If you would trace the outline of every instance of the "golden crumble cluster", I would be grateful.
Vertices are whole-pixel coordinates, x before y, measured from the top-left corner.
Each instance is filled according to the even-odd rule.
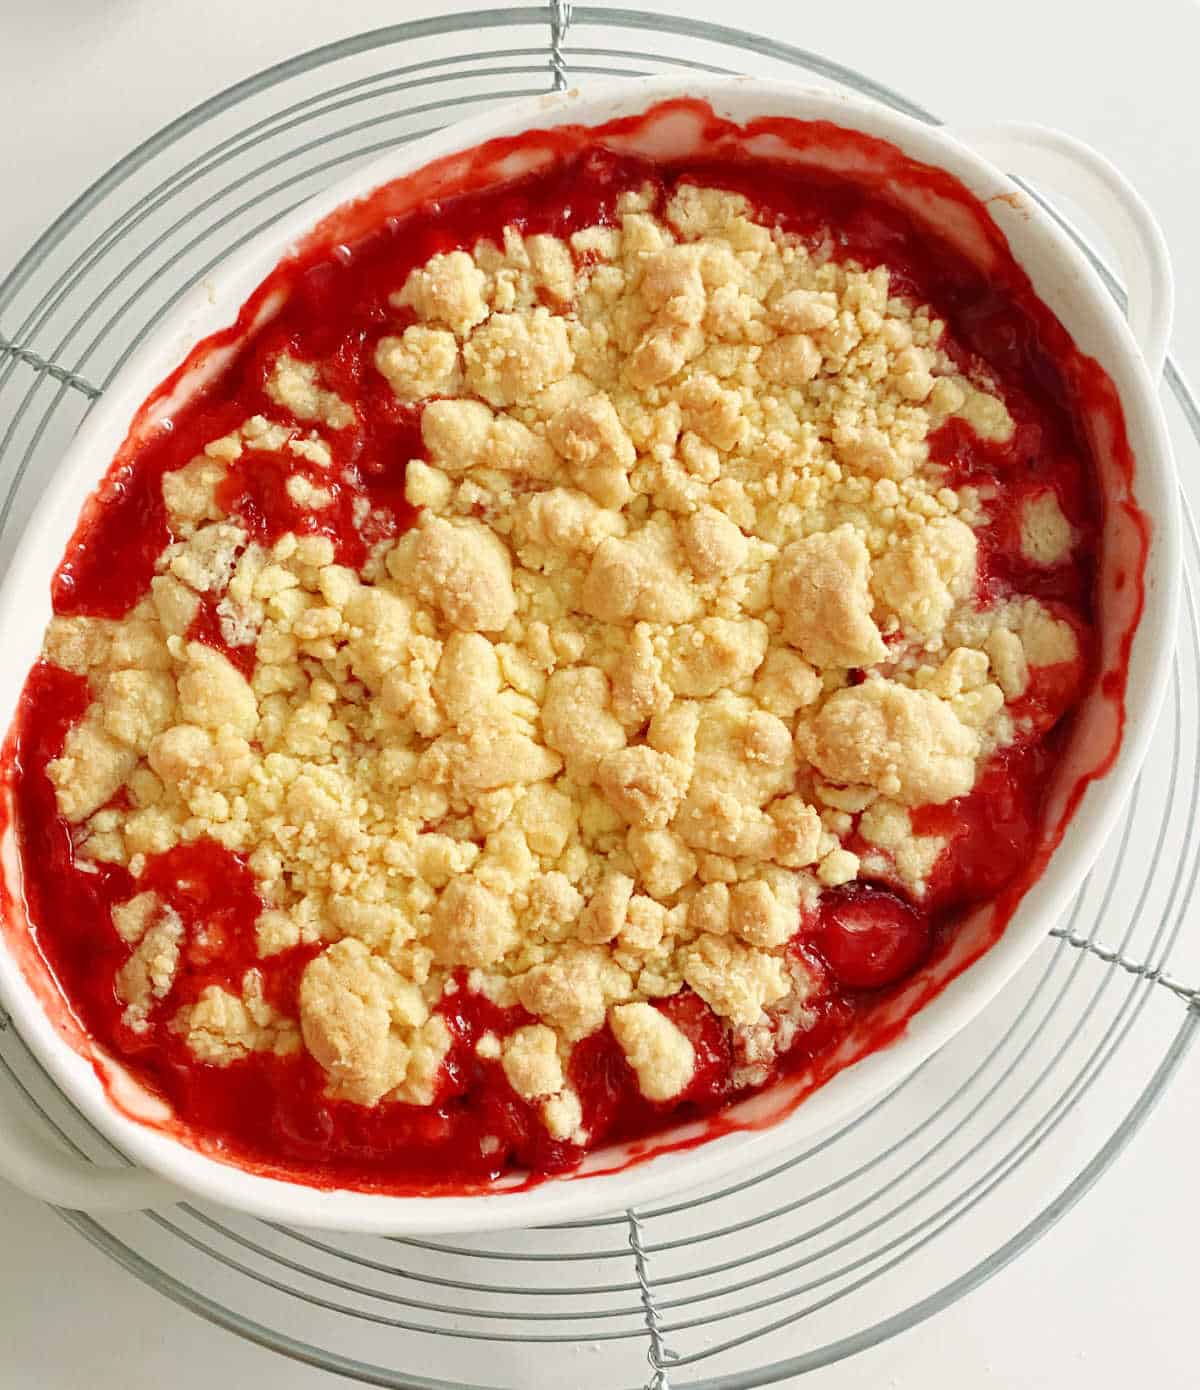
[[[652,1003],[690,986],[761,1061],[784,1031],[804,1026],[809,977],[785,945],[821,891],[870,872],[920,895],[944,842],[914,833],[910,811],[969,792],[983,758],[1010,739],[1030,668],[1073,658],[1074,631],[1031,599],[977,606],[975,532],[986,520],[986,496],[948,488],[928,458],[927,436],[955,414],[983,437],[1006,439],[1014,424],[993,387],[960,375],[939,347],[943,324],[890,293],[888,273],[827,260],[755,220],[739,196],[686,185],[654,216],[648,195],[625,195],[617,224],[558,238],[518,235],[433,257],[391,296],[403,328],[379,341],[374,363],[399,400],[420,408],[425,458],[408,464],[405,489],[420,518],[402,538],[377,545],[360,572],[339,565],[325,536],[288,534],[267,550],[216,502],[228,466],[258,451],[332,470],[331,437],[355,424],[355,410],[322,383],[319,365],[280,355],[267,390],[284,421],[253,417],[162,483],[173,535],[148,594],[124,620],[55,619],[46,638],[46,659],[90,678],[94,701],[50,769],[61,815],[77,825],[81,855],[143,873],[149,857],[205,835],[246,858],[266,906],[255,928],[263,959],[303,943],[323,945],[303,973],[297,1019],[280,1016],[250,969],[238,995],[213,986],[169,1019],[199,1059],[221,1065],[252,1052],[308,1050],[326,1072],[330,1095],[370,1106],[386,1098],[430,1104],[451,1036],[437,1005],[460,978],[501,1005],[520,1003],[535,1022],[478,1043],[558,1138],[586,1140],[567,1065],[574,1044],[608,1023],[648,1099],[666,1102],[686,1092],[695,1068],[692,1042]],[[157,895],[144,891],[114,911],[114,926],[134,951],[114,983],[131,1027],[144,1029],[171,989],[184,927]],[[1033,564],[1059,563],[1075,538],[1050,493],[1027,507],[1021,544]],[[224,643],[255,654],[250,680],[219,649],[188,638],[202,599],[214,603]],[[299,473],[286,486],[295,504],[320,512],[332,493]]]

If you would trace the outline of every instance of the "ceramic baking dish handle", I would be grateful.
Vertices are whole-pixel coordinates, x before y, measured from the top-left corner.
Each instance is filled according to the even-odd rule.
[[[34,1115],[32,1107],[10,1078],[0,1077],[0,1177],[29,1195],[53,1205],[93,1213],[132,1211],[179,1201],[180,1193],[163,1181],[138,1169],[102,1167],[71,1154],[50,1132],[45,1123]]]
[[[1127,314],[1130,326],[1152,376],[1157,379],[1163,369],[1171,328],[1174,300],[1173,278],[1168,250],[1161,229],[1139,194],[1111,163],[1086,144],[1055,130],[1034,125],[1002,123],[980,128],[951,128],[949,133],[1007,173],[1033,181],[1069,198],[1107,233],[1119,257],[1128,293]]]

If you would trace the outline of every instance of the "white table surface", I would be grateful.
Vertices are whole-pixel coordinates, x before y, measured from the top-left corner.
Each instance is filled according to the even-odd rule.
[[[959,0],[810,4],[789,0],[740,0],[737,22],[844,62],[902,90],[954,122],[1023,119],[1055,124],[1102,149],[1136,181],[1161,221],[1176,260],[1178,302],[1175,352],[1187,375],[1200,380],[1200,261],[1197,186],[1200,181],[1200,7],[1188,0],[1141,0],[1138,5],[1103,7],[1088,0],[1010,0],[981,7]],[[1115,1170],[1046,1238],[983,1288],[940,1316],[884,1346],[805,1380],[825,1390],[973,1390],[977,1387],[1185,1390],[1198,1384],[1193,1258],[1200,1229],[1194,1177],[1200,1129],[1200,1058],[1193,1057]],[[82,187],[134,144],[193,103],[291,52],[401,19],[458,8],[435,0],[358,0],[351,6],[308,0],[269,5],[248,0],[0,0],[0,269],[6,268]],[[246,1345],[169,1303],[108,1262],[47,1210],[10,1190],[0,1188],[0,1386],[5,1390],[147,1390],[151,1387],[314,1390],[347,1383]],[[730,23],[733,11],[723,0],[655,0],[659,9]]]

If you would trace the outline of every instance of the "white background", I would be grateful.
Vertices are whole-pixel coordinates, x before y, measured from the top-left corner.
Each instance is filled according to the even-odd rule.
[[[1027,119],[1057,125],[1102,149],[1136,181],[1160,219],[1174,254],[1179,292],[1175,352],[1189,378],[1200,379],[1200,137],[1200,7],[1188,0],[1143,0],[1130,7],[1044,0],[800,3],[796,0],[739,0],[736,22],[839,60],[899,89],[953,122]],[[1200,1232],[1195,1173],[1200,1127],[1199,1058],[1193,1058],[1115,1171],[1039,1245],[954,1309],[882,1347],[804,1381],[823,1390],[976,1390],[980,1387],[1184,1390],[1197,1384],[1194,1259]],[[236,0],[0,0],[0,273],[85,184],[153,130],[214,91],[296,51],[360,30],[456,7],[431,0],[288,1]],[[46,1210],[8,1190],[0,1190],[0,1390],[146,1390],[150,1387],[314,1390],[346,1383],[239,1342],[170,1304],[109,1263]],[[730,23],[732,7],[720,0],[656,1],[659,8]]]

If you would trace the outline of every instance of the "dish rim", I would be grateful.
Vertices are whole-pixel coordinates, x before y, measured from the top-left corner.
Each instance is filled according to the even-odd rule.
[[[1180,520],[1169,504],[1175,476],[1170,444],[1155,388],[1127,326],[1081,251],[1019,187],[951,134],[859,98],[803,83],[687,78],[621,80],[511,104],[450,127],[369,163],[301,206],[201,281],[125,364],[85,419],[32,515],[0,587],[0,622],[41,630],[45,622],[13,596],[42,587],[47,599],[37,612],[48,616],[48,565],[59,560],[82,501],[102,477],[141,404],[199,340],[233,320],[243,301],[297,241],[331,211],[448,154],[470,150],[488,139],[569,122],[595,126],[616,115],[634,114],[673,97],[699,97],[735,120],[768,114],[833,123],[890,141],[914,158],[951,172],[987,203],[1010,241],[1021,220],[1096,315],[1117,358],[1102,363],[1117,386],[1132,443],[1141,436],[1149,447],[1136,448],[1138,503],[1155,524],[1146,569],[1147,597],[1131,655],[1125,734],[1111,770],[1088,787],[1042,877],[1026,893],[997,942],[909,1019],[902,1037],[839,1073],[773,1125],[719,1136],[687,1150],[659,1153],[621,1172],[550,1179],[521,1190],[454,1196],[413,1196],[320,1188],[256,1173],[220,1161],[117,1110],[93,1063],[65,1041],[5,940],[0,956],[0,1000],[38,1059],[73,1103],[135,1162],[189,1192],[274,1221],[384,1234],[493,1230],[605,1213],[713,1181],[750,1162],[760,1163],[836,1124],[907,1075],[980,1012],[1034,951],[1092,866],[1141,766],[1168,681],[1180,587]],[[3,848],[5,878],[19,892],[10,829]],[[0,690],[0,710],[15,711],[8,677]],[[15,686],[18,694],[28,666],[18,659]],[[1014,247],[1016,257],[1038,284],[1038,277]],[[1140,689],[1133,692],[1135,653]],[[1141,485],[1156,496],[1150,506]]]

